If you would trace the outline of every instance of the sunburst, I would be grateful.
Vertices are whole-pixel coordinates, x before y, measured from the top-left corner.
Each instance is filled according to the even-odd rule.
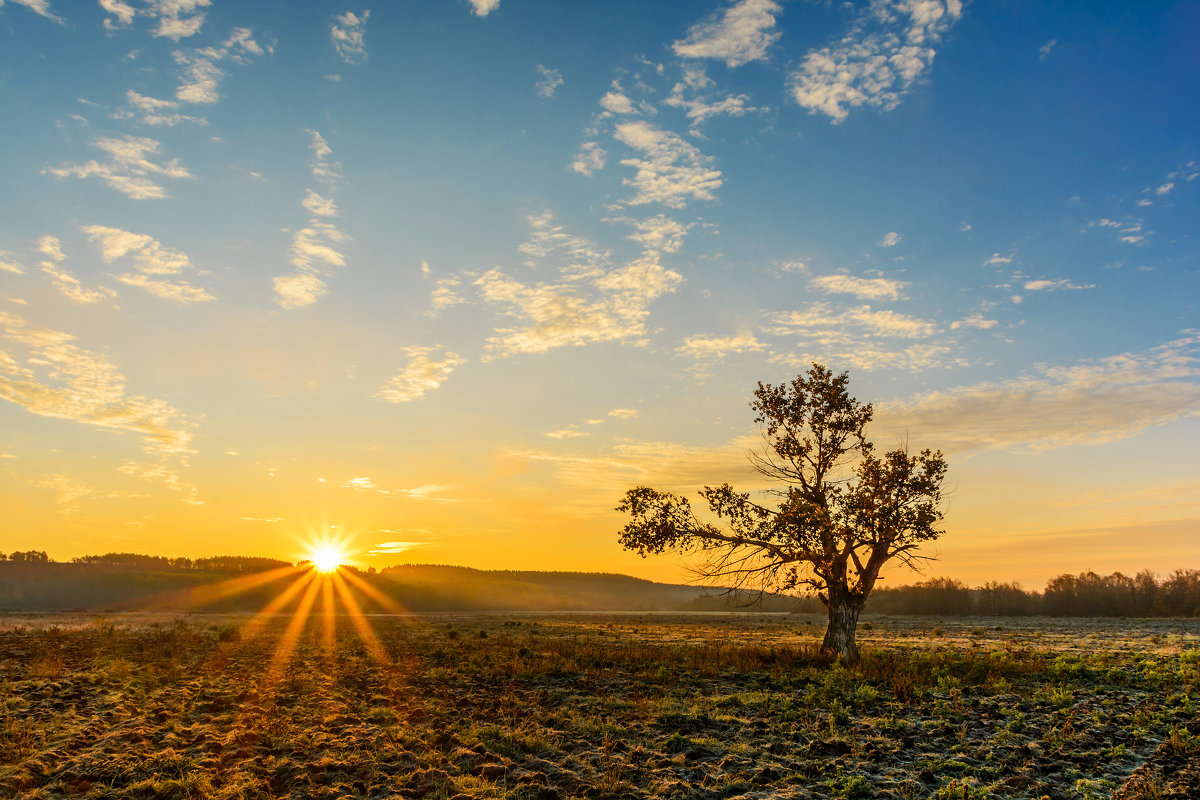
[[[310,560],[317,572],[328,574],[335,572],[347,558],[345,552],[335,545],[328,544],[317,547],[310,555]]]
[[[230,579],[221,583],[189,592],[186,598],[187,605],[201,606],[276,582],[288,581],[261,610],[254,614],[243,628],[241,638],[246,641],[260,634],[270,621],[293,609],[267,666],[268,679],[271,685],[280,679],[290,662],[310,617],[318,612],[321,620],[320,642],[327,656],[334,652],[338,618],[348,619],[355,632],[362,641],[370,658],[381,664],[389,664],[391,660],[361,605],[365,599],[389,614],[410,616],[411,612],[358,575],[352,564],[352,553],[345,541],[326,537],[311,536],[307,543],[305,557],[297,565]],[[162,598],[165,607],[186,599],[177,594]]]

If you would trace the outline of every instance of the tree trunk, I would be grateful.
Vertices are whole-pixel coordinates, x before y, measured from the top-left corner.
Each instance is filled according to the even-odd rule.
[[[821,648],[823,652],[836,655],[843,665],[852,665],[859,663],[860,655],[856,642],[856,628],[862,605],[854,601],[847,592],[830,591],[826,603],[828,611],[828,627]]]

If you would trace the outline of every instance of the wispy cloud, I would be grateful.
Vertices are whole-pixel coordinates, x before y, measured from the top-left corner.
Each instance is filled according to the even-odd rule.
[[[851,294],[862,299],[879,300],[898,300],[910,283],[886,278],[862,278],[850,275],[838,274],[814,277],[809,282],[810,287],[828,294]]]
[[[318,131],[311,129],[306,131],[310,136],[310,149],[313,154],[313,160],[310,165],[312,174],[314,178],[326,184],[331,185],[341,180],[341,164],[331,159],[333,150],[328,143]]]
[[[580,151],[570,165],[571,169],[578,173],[589,177],[596,171],[603,169],[606,162],[607,152],[594,141],[582,143]]]
[[[1038,279],[1024,282],[1024,289],[1028,291],[1053,291],[1061,289],[1076,290],[1090,289],[1095,288],[1095,284],[1076,284],[1067,279]]]
[[[16,259],[15,255],[7,251],[0,250],[0,271],[16,274],[24,274],[25,270],[24,266]]]
[[[986,318],[981,312],[976,312],[963,319],[952,322],[950,326],[951,330],[956,330],[966,328],[982,330],[990,329],[994,327],[998,324],[998,320]]]
[[[651,261],[633,263],[592,280],[589,285],[553,284],[527,285],[506,276],[498,269],[493,269],[477,280],[476,284],[486,301],[507,307],[508,313],[526,324],[519,327],[501,327],[496,330],[497,336],[488,339],[488,349],[497,354],[540,353],[556,347],[576,346],[605,341],[636,341],[645,335],[645,321],[649,304],[664,294],[673,291],[682,280],[682,276]]]
[[[70,334],[33,325],[20,316],[0,311],[0,338],[25,350],[25,366],[8,352],[0,361],[0,396],[40,416],[66,419],[102,428],[127,431],[140,436],[146,451],[160,456],[189,454],[195,425],[165,401],[127,395],[124,376],[104,357],[78,347]]]
[[[186,281],[175,279],[167,280],[157,276],[175,276],[194,268],[186,254],[166,247],[149,235],[135,233],[116,228],[93,225],[82,227],[83,231],[91,241],[100,247],[102,260],[108,264],[126,257],[138,271],[117,275],[117,279],[129,285],[140,287],[161,298],[181,303],[204,302],[216,299],[203,288],[193,286]]]
[[[129,27],[132,23],[137,10],[131,5],[121,0],[99,0],[100,7],[111,16],[104,20],[105,29],[114,30]]]
[[[754,61],[766,60],[769,47],[782,35],[774,29],[777,15],[783,10],[775,0],[741,0],[722,12],[692,27],[685,38],[673,43],[673,52],[683,58],[700,59],[704,58],[724,61],[728,67],[733,68]]]
[[[41,271],[51,277],[52,285],[71,301],[80,304],[89,304],[103,301],[116,297],[116,292],[104,286],[94,289],[85,289],[77,278],[61,264],[67,259],[62,250],[60,240],[53,236],[47,235],[39,238],[38,249],[46,258],[39,263]]]
[[[388,541],[377,544],[365,554],[369,556],[384,555],[395,555],[402,554],[412,549],[428,545],[428,542],[414,541]]]
[[[467,299],[460,294],[462,280],[457,275],[436,280],[434,289],[431,294],[431,306],[430,311],[431,315],[436,315],[443,310],[455,305],[469,303]]]
[[[120,110],[110,115],[112,118],[119,119],[130,118],[140,113],[140,122],[147,125],[173,127],[186,122],[203,126],[208,124],[205,118],[180,113],[176,111],[182,104],[176,100],[165,100],[142,95],[132,90],[126,90],[126,100],[129,108]]]
[[[392,403],[407,402],[423,398],[427,393],[439,387],[459,365],[465,364],[466,360],[455,353],[447,351],[441,360],[430,359],[430,355],[439,349],[435,347],[409,347],[404,350],[409,357],[409,362],[403,369],[380,388],[372,397]]]
[[[74,513],[75,509],[73,505],[76,501],[98,493],[94,486],[61,473],[47,476],[30,482],[37,487],[57,491],[56,503],[59,507],[59,512],[68,515]]]
[[[339,216],[338,208],[332,199],[322,196],[311,190],[307,190],[306,198],[301,201],[301,205],[315,217],[335,217]]]
[[[173,55],[175,60],[183,69],[183,77],[176,91],[176,100],[196,104],[212,104],[219,100],[218,85],[226,73],[218,64],[227,61],[239,64],[248,63],[252,57],[263,55],[264,50],[253,38],[252,30],[244,28],[235,28],[228,39],[219,46],[185,51],[176,51]]]
[[[1200,163],[1193,161],[1188,161],[1180,167],[1167,173],[1163,182],[1156,185],[1146,187],[1142,192],[1144,196],[1138,200],[1137,205],[1142,207],[1155,205],[1155,201],[1150,196],[1160,199],[1168,196],[1178,187],[1181,182],[1188,183],[1200,178]]]
[[[741,354],[749,352],[761,352],[767,349],[766,345],[758,340],[752,332],[746,331],[735,335],[725,336],[696,335],[686,338],[682,344],[676,348],[676,354],[696,359],[720,359],[732,354]]]
[[[301,204],[311,215],[307,225],[293,233],[289,262],[294,268],[293,272],[273,278],[273,285],[278,306],[290,310],[306,307],[314,303],[328,291],[325,280],[335,269],[345,267],[346,263],[341,246],[349,237],[328,219],[338,216],[338,209],[333,200],[309,189]],[[322,135],[314,130],[308,130],[313,158],[310,167],[315,179],[332,188],[341,180],[340,164],[331,160],[332,149]]]
[[[677,253],[682,247],[685,236],[696,223],[682,224],[661,214],[637,220],[627,220],[635,227],[635,232],[627,237],[640,244],[649,251],[671,253]]]
[[[897,232],[893,231],[886,233],[882,239],[876,243],[877,246],[887,248],[893,247],[900,243],[902,237]]]
[[[211,301],[216,298],[203,288],[194,286],[185,281],[171,281],[152,278],[146,275],[137,273],[127,273],[116,276],[118,280],[128,285],[141,288],[153,295],[174,302],[182,304]]]
[[[554,214],[548,210],[526,217],[531,229],[528,240],[518,246],[518,252],[540,258],[551,256],[566,262],[564,270],[577,278],[600,274],[611,253],[584,237],[568,233],[563,226],[558,224]]]
[[[368,56],[365,40],[365,28],[370,14],[370,10],[365,10],[360,14],[349,12],[335,16],[334,21],[330,28],[331,40],[340,59],[347,64],[355,65],[360,64],[366,60]]]
[[[761,112],[767,109],[751,106],[749,96],[742,94],[735,95],[729,94],[719,98],[708,95],[707,90],[714,86],[714,82],[706,76],[704,70],[699,67],[685,69],[685,78],[675,84],[669,96],[663,100],[665,105],[684,110],[687,118],[691,120],[689,131],[693,136],[701,136],[701,127],[708,119],[718,116],[742,117],[747,114]]]
[[[120,0],[99,0],[99,5],[109,15],[104,21],[105,28],[112,31],[128,28],[133,24],[135,16],[146,17],[157,25],[151,33],[157,37],[169,38],[175,41],[195,35],[202,29],[206,14],[200,10],[211,5],[211,0],[142,0],[139,6]]]
[[[627,96],[617,87],[603,96],[599,102],[602,108],[613,114],[623,114],[621,115],[633,114],[636,110],[631,99]]]
[[[772,336],[797,338],[797,351],[772,353],[771,362],[802,368],[815,361],[868,370],[891,368],[916,372],[944,364],[952,350],[946,343],[918,341],[934,338],[939,329],[934,322],[885,309],[875,310],[869,305],[838,309],[827,303],[816,303],[803,310],[767,314],[761,331]]]
[[[942,449],[955,452],[1001,449],[1036,451],[1072,445],[1105,444],[1178,419],[1200,415],[1200,334],[1190,330],[1179,338],[1147,351],[1127,353],[1068,366],[1039,366],[1033,374],[1007,381],[984,383],[955,390],[928,394],[907,402],[882,405],[878,425],[911,433],[913,441],[941,443]]]
[[[582,438],[590,436],[588,432],[579,430],[577,426],[571,425],[564,429],[546,433],[547,437],[559,440],[574,438]]]
[[[181,493],[185,502],[191,505],[203,505],[204,501],[200,500],[197,487],[183,480],[176,469],[160,463],[140,463],[130,461],[117,468],[122,473],[136,477],[143,480],[162,483],[170,490]]]
[[[864,8],[848,34],[834,44],[809,52],[790,78],[791,96],[801,106],[828,115],[835,124],[844,121],[852,109],[864,106],[893,110],[915,82],[932,64],[936,51],[932,46],[962,16],[962,0],[875,0]]]
[[[563,85],[563,79],[560,72],[555,69],[548,68],[538,63],[536,67],[538,78],[535,84],[535,88],[537,96],[544,99],[552,99],[555,95],[557,89]]]
[[[1107,218],[1091,219],[1084,230],[1096,228],[1111,230],[1117,237],[1119,241],[1127,244],[1140,245],[1144,244],[1149,234],[1144,228],[1144,221],[1139,219],[1133,220],[1120,221]]]
[[[139,286],[156,295],[179,302],[200,302],[215,299],[202,288],[192,286],[185,281],[153,279],[148,276],[173,276],[194,268],[189,257],[182,252],[165,247],[151,236],[99,225],[92,225],[81,228],[90,240],[99,246],[102,260],[108,264],[126,257],[139,272],[116,276],[122,281],[130,285]]]
[[[160,142],[151,138],[126,136],[120,138],[102,137],[92,141],[92,145],[108,154],[108,160],[104,162],[92,160],[82,164],[65,164],[56,168],[42,170],[58,177],[72,177],[80,179],[96,177],[112,188],[134,199],[158,199],[168,197],[165,188],[155,181],[157,177],[180,179],[192,178],[192,174],[175,159],[162,163],[156,160],[161,148]]]
[[[501,0],[467,0],[472,8],[472,14],[476,16],[485,17],[499,6]]]
[[[556,270],[556,279],[528,284],[507,275],[499,268],[494,268],[475,280],[474,285],[486,302],[505,308],[505,313],[523,323],[515,327],[498,327],[486,345],[493,356],[544,352],[552,348],[610,341],[641,343],[651,302],[675,289],[682,281],[682,276],[659,265],[651,252],[620,267],[610,264],[610,253],[584,238],[565,232],[549,212],[529,217],[533,233],[520,251],[549,261],[541,271]]]
[[[617,125],[614,135],[616,139],[641,153],[642,157],[621,159],[620,164],[636,168],[635,177],[623,179],[623,184],[634,187],[637,193],[627,203],[634,206],[652,203],[660,203],[671,208],[682,208],[691,200],[715,200],[715,192],[722,184],[722,172],[712,167],[713,159],[706,155],[674,133],[656,128],[641,120]]]
[[[17,5],[24,7],[33,12],[45,18],[60,24],[65,24],[64,20],[52,12],[49,0],[7,0]],[[0,7],[4,6],[4,0],[0,0]]]
[[[394,490],[396,492],[415,499],[433,499],[443,502],[455,502],[447,498],[434,497],[434,495],[456,488],[452,485],[428,484],[414,488]]]
[[[800,335],[823,335],[837,336],[836,331],[849,327],[857,328],[875,336],[898,338],[928,338],[937,332],[936,323],[887,309],[874,310],[869,304],[838,310],[828,303],[815,303],[803,311],[777,312],[768,314],[767,332],[777,336]]]
[[[718,485],[729,480],[744,490],[766,485],[764,479],[755,471],[747,458],[747,452],[761,447],[761,440],[756,434],[737,437],[721,445],[709,447],[686,445],[663,441],[619,442],[597,456],[535,450],[509,453],[508,458],[549,464],[555,470],[559,483],[581,490],[575,495],[583,506],[579,513],[590,515],[602,508],[611,508],[611,498],[631,485],[652,485],[675,491],[689,492],[705,485]]]

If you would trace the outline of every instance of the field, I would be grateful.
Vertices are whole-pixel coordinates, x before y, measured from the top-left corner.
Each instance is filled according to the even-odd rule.
[[[310,622],[301,630],[284,616],[257,628],[247,617],[33,615],[0,617],[0,796],[17,798],[558,797],[1121,798],[1200,797],[1200,621],[872,618],[859,629],[864,663],[849,670],[815,656],[822,620],[797,615],[628,615],[386,616]]]

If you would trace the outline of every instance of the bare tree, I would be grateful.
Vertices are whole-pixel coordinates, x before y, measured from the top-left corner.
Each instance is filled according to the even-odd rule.
[[[728,484],[704,488],[699,493],[722,526],[698,518],[685,497],[643,486],[628,490],[617,509],[632,516],[619,535],[621,545],[642,555],[671,551],[702,554],[699,574],[709,582],[761,592],[814,588],[828,611],[828,626],[821,648],[850,664],[860,660],[855,638],[858,618],[884,564],[893,558],[912,567],[919,546],[940,536],[942,484],[948,467],[941,453],[924,450],[913,456],[903,447],[877,457],[873,444],[864,437],[864,428],[872,420],[873,408],[847,394],[848,374],[836,375],[815,362],[807,374],[779,386],[759,383],[751,405],[766,442],[762,452],[750,454],[757,472],[784,485],[770,492],[779,499],[775,507],[753,500],[750,493],[737,492]]]

